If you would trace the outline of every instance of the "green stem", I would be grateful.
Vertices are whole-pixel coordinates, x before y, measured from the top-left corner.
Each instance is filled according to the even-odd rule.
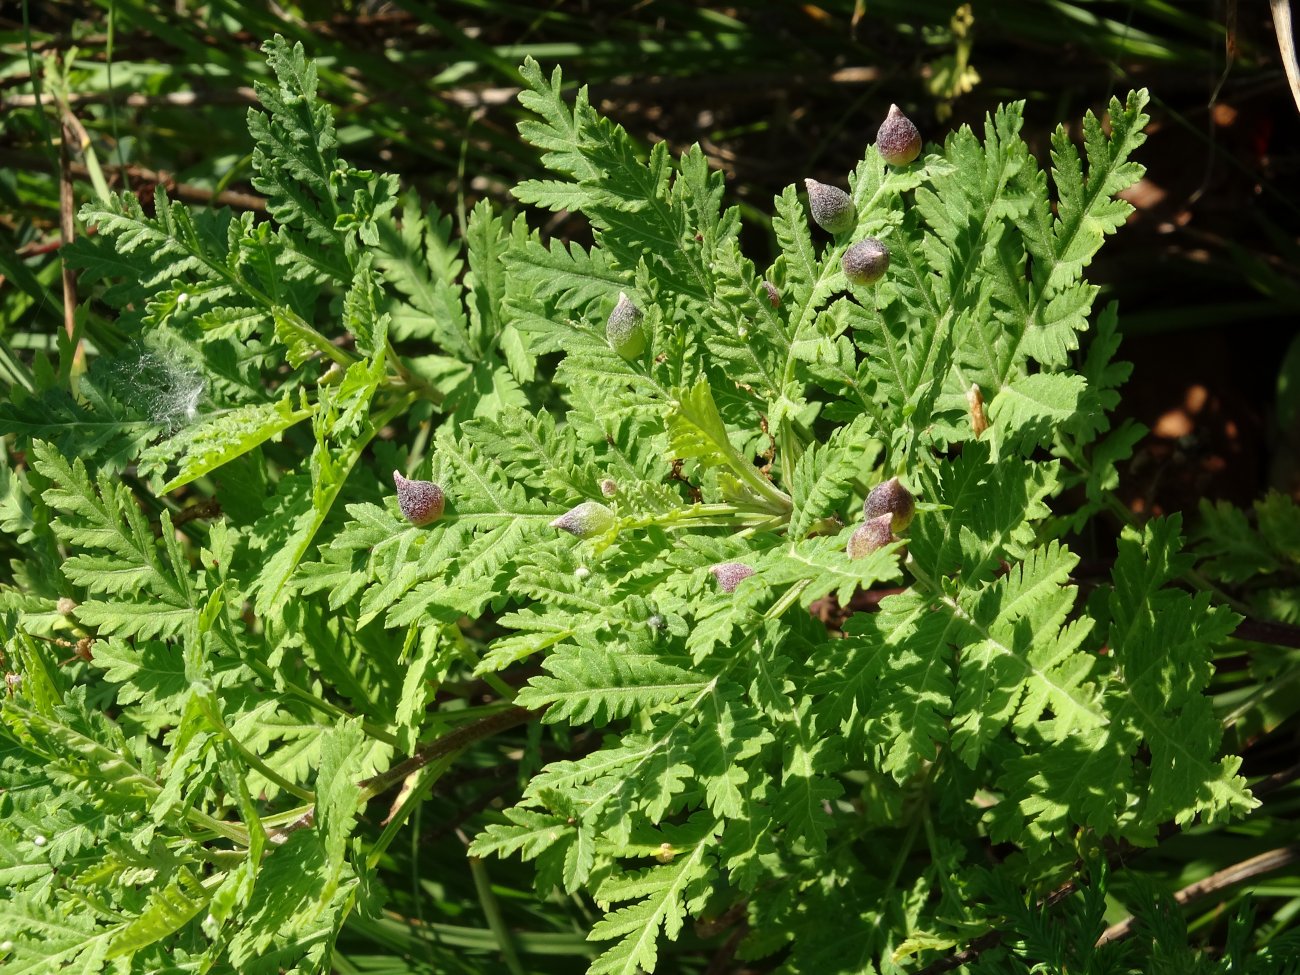
[[[21,17],[25,50],[27,59],[28,73],[37,102],[36,117],[42,133],[44,146],[48,150],[52,163],[54,158],[53,141],[45,113],[41,107],[43,103],[41,79],[42,75],[37,66],[32,41],[32,32],[29,20],[29,0],[22,0],[21,9]]]
[[[783,480],[789,484],[796,465],[802,455],[804,448],[803,442],[796,432],[789,416],[785,416],[781,420],[778,435]]]
[[[387,349],[388,361],[392,364],[397,374],[398,383],[393,384],[411,391],[436,405],[441,406],[445,399],[444,393],[436,387],[410,370],[392,345],[390,340]]]
[[[764,614],[764,619],[777,619],[795,604],[802,593],[812,580],[803,580],[792,585]]]
[[[770,516],[762,521],[754,523],[735,533],[735,538],[748,538],[763,532],[776,532],[788,525],[789,515]]]
[[[186,810],[186,819],[195,825],[212,833],[229,840],[239,846],[248,847],[249,839],[246,828],[221,821],[210,815],[194,808]]]
[[[218,708],[215,700],[207,700],[204,709],[208,718],[217,728],[220,733],[233,747],[247,764],[286,792],[308,803],[315,803],[314,793],[299,786],[286,778],[265,763],[260,757],[249,750],[237,737],[226,724]]]
[[[884,887],[887,894],[893,891],[908,857],[909,857],[921,824],[922,817],[913,816],[907,832],[892,865],[891,870]]]
[[[928,770],[922,784],[920,801],[926,809],[920,816],[912,816],[908,831],[893,864],[884,888],[886,892],[892,892],[914,845],[917,833],[923,822],[927,830],[927,841],[932,842],[932,827],[929,821],[928,809],[929,801],[929,790],[939,764],[937,757]]]
[[[770,506],[765,506],[765,509],[779,515],[788,515],[793,509],[792,499],[764,477],[753,464],[747,463],[738,455],[728,464],[756,494],[770,502]]]
[[[942,753],[932,765],[926,779],[921,817],[923,821],[932,864],[936,864],[936,850],[938,846],[938,838],[935,832],[929,799],[929,788],[942,756]],[[962,898],[955,888],[949,872],[943,869],[936,868],[935,872],[940,886],[953,905],[962,905]]]
[[[1294,668],[1288,672],[1273,677],[1266,683],[1250,690],[1241,703],[1224,714],[1221,721],[1224,728],[1229,728],[1262,702],[1286,690],[1300,678],[1300,668]],[[1227,694],[1216,695],[1216,700],[1231,699]]]
[[[418,770],[415,783],[401,793],[398,802],[384,823],[384,830],[371,846],[367,859],[367,866],[372,870],[377,867],[385,851],[397,836],[407,819],[419,808],[424,797],[441,776],[449,769],[456,758],[456,754],[447,754],[435,763]]]
[[[268,297],[260,295],[256,290],[245,285],[245,290],[265,304],[271,313],[273,320],[282,319],[295,329],[301,332],[313,348],[345,369],[360,360],[336,345],[290,308],[274,304]]]
[[[340,707],[323,699],[309,690],[278,675],[259,659],[254,658],[251,654],[241,654],[240,658],[267,684],[268,689],[278,689],[306,704],[311,708],[338,720],[345,720],[354,716]],[[363,731],[369,736],[390,745],[397,745],[397,738],[384,727],[362,720],[361,725]]]
[[[512,975],[526,975],[517,953],[512,936],[506,924],[498,902],[491,888],[491,883],[481,859],[470,855],[469,863],[479,901],[502,954],[506,966]]]
[[[450,631],[450,637],[454,642],[461,657],[473,668],[479,663],[479,659],[468,645],[458,624],[452,623],[443,630]],[[490,672],[482,675],[482,680],[496,692],[506,703],[514,700],[516,690],[494,673]]]
[[[654,526],[669,530],[680,528],[693,529],[704,527],[734,527],[738,525],[747,526],[766,522],[772,519],[767,509],[757,510],[730,503],[700,503],[664,512],[625,520],[620,523],[621,528],[637,529]]]

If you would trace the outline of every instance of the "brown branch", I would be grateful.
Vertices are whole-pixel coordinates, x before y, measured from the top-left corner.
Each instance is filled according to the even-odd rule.
[[[218,517],[223,513],[219,501],[214,497],[188,506],[178,511],[172,519],[172,526],[176,528],[191,520],[198,519],[205,519]]]
[[[543,711],[514,706],[464,725],[426,745],[410,757],[387,771],[358,783],[366,799],[374,797],[435,760],[458,751],[476,742],[539,717]]]
[[[185,202],[219,206],[229,206],[236,209],[262,211],[266,209],[266,198],[254,194],[228,190],[214,193],[211,189],[183,183],[177,183],[169,173],[161,170],[153,170],[137,165],[124,166],[102,166],[106,173],[120,174],[124,172],[132,181],[161,184],[171,197]],[[74,174],[83,177],[87,175],[84,168],[74,164]]]
[[[171,197],[189,203],[231,207],[236,209],[262,211],[266,210],[266,198],[254,194],[230,190],[214,193],[211,189],[184,183],[177,183],[170,173],[133,164],[125,167],[109,164],[101,164],[101,169],[107,177],[113,178],[125,173],[133,182],[162,184]],[[40,169],[45,161],[40,157],[18,152],[7,155],[6,162],[9,167],[15,169]],[[83,179],[88,178],[89,172],[85,166],[74,161],[70,163],[69,170],[73,176]]]
[[[306,30],[328,37],[355,39],[359,32],[380,40],[395,36],[409,39],[412,33],[411,26],[419,23],[415,15],[402,11],[386,11],[372,14],[339,14],[328,19],[301,21],[300,26]],[[54,34],[44,39],[34,39],[31,46],[35,52],[64,49],[75,44],[82,50],[81,60],[104,60],[107,56],[106,48],[109,37],[107,33],[75,35],[70,30]],[[114,43],[114,56],[119,62],[141,56],[156,57],[160,50],[185,53],[184,49],[144,30],[128,33],[119,32]],[[246,29],[219,33],[204,30],[193,38],[209,47],[219,47],[224,43],[253,49],[265,39],[263,34]],[[185,20],[185,27],[192,28],[191,24]],[[172,25],[180,25],[174,19]]]
[[[23,259],[48,253],[58,250],[62,245],[62,240],[52,240],[41,242],[32,242],[20,248],[16,251],[16,256]]]
[[[1300,762],[1266,777],[1253,785],[1250,790],[1257,799],[1269,794],[1300,778]]]
[[[1277,622],[1244,619],[1231,635],[1236,639],[1300,649],[1300,627]]]
[[[108,91],[74,92],[67,95],[67,105],[111,103],[119,107],[136,108],[169,107],[189,107],[208,104],[260,104],[255,92],[252,88],[241,86],[232,89],[219,91],[181,91],[154,95],[132,94],[115,98],[113,93]],[[0,97],[0,108],[26,108],[55,103],[56,97],[48,92],[38,96],[32,93],[18,93]]]
[[[1218,871],[1203,879],[1181,889],[1174,894],[1174,900],[1180,907],[1209,896],[1236,884],[1260,875],[1278,870],[1300,860],[1300,844],[1291,844],[1256,856]],[[1130,936],[1139,921],[1135,916],[1130,916],[1104,930],[1096,943],[1098,947]]]
[[[60,247],[71,243],[75,235],[75,225],[74,210],[75,206],[73,177],[70,147],[75,138],[75,133],[65,114],[62,124],[62,135],[60,142],[59,161],[60,165],[59,180]],[[75,317],[77,302],[76,279],[75,273],[65,258],[62,262],[62,282],[65,330],[70,341],[75,337]]]
[[[954,970],[976,959],[982,953],[1000,944],[1004,936],[1001,930],[993,930],[970,942],[966,948],[956,954],[948,956],[926,967],[917,975],[937,975]]]
[[[724,943],[713,956],[704,975],[725,975],[732,970],[733,961],[742,941],[749,933],[749,925],[743,921],[729,936]]]

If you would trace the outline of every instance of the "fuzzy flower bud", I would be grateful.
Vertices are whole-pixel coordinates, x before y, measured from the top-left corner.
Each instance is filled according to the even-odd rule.
[[[423,526],[438,520],[442,515],[444,508],[444,495],[442,490],[435,482],[419,480],[409,480],[402,476],[397,470],[393,474],[400,509],[404,517],[414,526]]]
[[[556,528],[569,533],[580,539],[587,539],[605,533],[614,525],[615,519],[613,512],[607,506],[595,501],[585,501],[549,523],[550,527]]]
[[[845,276],[851,283],[859,285],[872,285],[883,276],[889,265],[889,250],[879,239],[869,237],[850,246],[845,252],[842,259],[842,269]]]
[[[876,143],[879,154],[887,164],[897,167],[906,166],[916,159],[922,148],[921,136],[915,125],[901,112],[897,105],[891,104],[888,116],[878,130]]]
[[[781,297],[776,287],[769,280],[764,280],[762,283],[763,290],[770,304],[774,308],[780,307],[781,302]]]
[[[912,521],[915,511],[915,502],[911,493],[894,477],[874,487],[864,502],[864,515],[869,521],[888,514],[892,520],[892,530],[898,532],[905,530]]]
[[[805,185],[808,192],[810,213],[814,221],[825,230],[833,234],[841,234],[852,230],[856,223],[856,212],[851,199],[847,193],[837,187],[824,184],[812,179],[805,179]]]
[[[606,478],[601,481],[599,487],[603,496],[608,498],[617,495],[619,491],[618,483],[614,479]]]
[[[620,292],[617,304],[609,315],[606,325],[606,337],[611,347],[624,359],[636,359],[646,350],[646,336],[642,324],[643,314],[625,293]]]
[[[850,559],[862,558],[892,542],[895,538],[891,531],[891,515],[885,514],[878,517],[868,519],[856,529],[850,538],[846,550]]]
[[[713,565],[709,568],[709,572],[713,574],[720,589],[726,593],[733,593],[741,581],[755,574],[755,570],[749,566],[739,562],[730,562]]]

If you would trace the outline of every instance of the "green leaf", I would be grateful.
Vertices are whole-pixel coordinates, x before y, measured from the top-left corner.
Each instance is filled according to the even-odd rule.
[[[952,743],[962,760],[972,766],[1000,728],[1014,719],[1019,732],[1033,743],[1039,734],[1056,742],[1079,730],[1086,731],[1109,723],[1096,686],[1087,682],[1095,658],[1079,649],[1090,629],[1088,620],[1065,624],[1075,602],[1076,590],[1066,584],[1078,558],[1055,543],[1038,551],[958,609],[970,624],[968,643],[959,649],[959,689],[953,721]],[[1045,712],[1052,714],[1049,721],[1040,720]]]
[[[692,388],[678,390],[670,406],[668,421],[670,448],[675,458],[696,460],[706,467],[724,466],[734,473],[745,490],[741,497],[748,497],[752,503],[783,508],[788,506],[789,499],[757,471],[753,463],[746,460],[732,443],[706,380],[700,380]]]
[[[109,959],[130,955],[149,945],[155,944],[180,930],[208,904],[208,894],[189,870],[184,869],[163,887],[154,889],[143,912],[122,928],[113,936],[107,955]]]
[[[825,444],[814,444],[800,457],[791,480],[791,491],[794,507],[788,530],[791,537],[800,538],[810,530],[815,522],[835,514],[839,505],[851,491],[854,482],[872,468],[879,451],[878,445],[870,443],[867,422],[860,418],[857,422],[838,428]]]
[[[161,493],[169,493],[221,467],[265,442],[278,439],[283,432],[297,423],[312,416],[315,409],[307,407],[295,409],[287,395],[278,401],[242,407],[187,428],[177,435],[142,452],[140,463],[142,472],[161,470],[168,463],[175,462],[180,470],[160,489]]]
[[[1054,433],[1075,417],[1086,388],[1086,380],[1081,376],[1069,376],[1041,373],[1018,378],[998,391],[987,409],[994,435],[1013,449],[1027,455],[1038,445],[1050,443]]]
[[[534,678],[519,694],[516,700],[522,707],[547,708],[544,721],[590,722],[598,726],[636,711],[679,700],[697,693],[710,682],[687,668],[684,660],[677,664],[649,655],[632,654],[621,648],[611,650],[586,647],[551,654],[544,665],[550,676]]]
[[[616,876],[603,883],[596,896],[597,901],[604,904],[633,900],[638,903],[614,911],[593,926],[589,940],[621,940],[597,959],[588,969],[589,975],[637,975],[638,971],[654,972],[658,957],[657,943],[661,931],[670,940],[677,940],[688,909],[701,907],[713,869],[707,854],[708,844],[700,839],[693,847],[678,856],[670,865],[653,867],[637,874]]]
[[[388,220],[379,225],[380,251],[376,261],[386,280],[396,288],[403,300],[390,306],[394,339],[428,338],[451,354],[463,359],[471,359],[468,326],[459,279],[464,268],[459,245],[451,240],[451,216],[441,215],[431,206],[423,216],[413,195],[408,194],[403,201],[400,229]]]

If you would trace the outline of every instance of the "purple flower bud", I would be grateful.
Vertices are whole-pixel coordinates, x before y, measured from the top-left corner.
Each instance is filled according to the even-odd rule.
[[[595,501],[585,501],[551,522],[550,526],[569,533],[580,539],[587,539],[607,532],[615,523],[614,514],[607,506]]]
[[[619,487],[616,481],[607,477],[601,481],[599,486],[602,495],[608,498],[617,495],[619,491]]]
[[[646,350],[646,336],[642,324],[643,314],[625,293],[620,292],[617,304],[609,315],[606,325],[606,337],[611,347],[622,357],[629,360],[637,358]]]
[[[869,237],[850,246],[842,257],[842,269],[845,276],[851,283],[861,285],[871,285],[883,276],[889,265],[889,250],[879,239]]]
[[[879,154],[887,164],[897,167],[906,166],[916,159],[922,149],[922,141],[918,129],[901,111],[897,105],[891,104],[887,117],[878,130],[876,143]]]
[[[441,518],[444,508],[444,495],[442,489],[435,482],[419,480],[409,480],[402,476],[397,470],[393,474],[400,509],[404,517],[414,526],[424,526]]]
[[[905,530],[912,521],[915,511],[915,502],[912,494],[894,477],[873,488],[864,502],[864,517],[869,520],[888,514],[892,520],[892,530],[898,532]]]
[[[886,514],[868,520],[861,524],[850,537],[846,550],[850,559],[862,558],[896,540],[891,531],[891,516]]]
[[[733,593],[741,581],[755,574],[755,570],[749,566],[738,562],[730,562],[713,565],[709,568],[709,572],[713,574],[720,589],[726,593]]]
[[[813,220],[825,230],[833,234],[842,234],[852,230],[856,223],[857,215],[852,201],[848,194],[836,187],[821,183],[812,179],[805,179],[805,185],[808,191],[809,209]]]

